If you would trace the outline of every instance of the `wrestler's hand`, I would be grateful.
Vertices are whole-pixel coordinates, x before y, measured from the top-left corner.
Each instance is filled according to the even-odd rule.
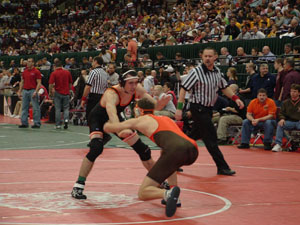
[[[160,110],[164,108],[172,98],[170,95],[165,95],[163,96],[159,99],[157,99],[156,107],[155,108],[156,110]]]
[[[126,138],[134,133],[134,131],[130,129],[125,129],[121,131],[116,134],[121,138]]]

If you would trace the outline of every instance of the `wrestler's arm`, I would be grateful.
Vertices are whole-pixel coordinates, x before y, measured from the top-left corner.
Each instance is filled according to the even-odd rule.
[[[108,133],[117,133],[123,130],[128,129],[136,129],[136,125],[138,124],[139,120],[139,118],[134,118],[122,122],[110,123],[112,122],[105,123],[104,127],[104,131]]]
[[[119,122],[119,118],[118,118],[116,106],[119,102],[119,99],[117,94],[113,91],[107,90],[109,91],[106,91],[103,97],[103,99],[101,99],[101,101],[106,109],[107,115],[108,113],[109,121],[112,123],[117,123]]]

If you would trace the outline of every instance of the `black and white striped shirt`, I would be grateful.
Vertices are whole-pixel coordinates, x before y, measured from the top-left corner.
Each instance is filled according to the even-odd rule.
[[[192,103],[198,103],[204,106],[209,107],[214,106],[218,96],[217,91],[225,88],[228,86],[227,82],[222,75],[219,68],[214,66],[213,70],[208,70],[204,64],[203,64],[191,70],[184,81],[180,86],[187,91],[193,90],[191,94],[190,99]]]
[[[91,86],[91,88],[90,93],[99,94],[103,94],[105,90],[106,90],[108,86],[108,82],[109,76],[101,67],[98,67],[90,71],[87,82],[85,83],[90,86]]]

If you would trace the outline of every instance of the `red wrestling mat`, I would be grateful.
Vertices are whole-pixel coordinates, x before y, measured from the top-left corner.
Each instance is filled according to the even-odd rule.
[[[168,219],[164,213],[164,209],[159,200],[143,202],[137,199],[138,187],[146,173],[134,152],[123,149],[105,149],[103,154],[96,162],[91,174],[88,178],[85,192],[88,196],[88,200],[77,200],[71,198],[70,193],[86,150],[75,149],[69,150],[0,150],[0,224],[85,224],[151,224],[224,225],[268,225],[295,225],[299,223],[300,195],[298,189],[300,185],[300,158],[298,153],[287,152],[273,153],[258,149],[244,150],[239,150],[235,147],[225,146],[222,150],[231,167],[237,171],[237,175],[232,177],[216,176],[216,168],[205,148],[200,148],[200,154],[196,163],[188,167],[183,167],[184,171],[178,177],[181,194],[182,207],[177,210],[176,215]],[[159,151],[153,151],[153,157],[158,158]]]

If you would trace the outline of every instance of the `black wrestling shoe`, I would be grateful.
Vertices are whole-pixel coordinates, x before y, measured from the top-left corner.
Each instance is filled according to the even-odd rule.
[[[181,207],[181,202],[179,198],[178,199],[176,205],[177,207]],[[162,198],[161,203],[162,205],[166,205],[166,201],[163,199]]]
[[[32,126],[31,127],[31,128],[36,129],[40,128],[40,126],[38,125],[34,125]]]
[[[71,195],[73,198],[80,199],[87,199],[87,196],[83,194],[84,187],[85,185],[77,183],[76,182],[72,190]]]
[[[180,193],[180,188],[177,186],[176,186],[171,189],[166,191],[166,198],[165,196],[166,204],[166,208],[165,212],[167,217],[172,217],[175,213],[177,208],[177,204]]]
[[[217,174],[220,175],[225,175],[230,176],[236,174],[236,172],[230,169],[218,169]]]
[[[178,172],[183,172],[183,169],[182,168],[178,168],[177,171]]]
[[[170,190],[170,186],[168,182],[166,181],[165,181],[161,183],[160,188],[163,189]]]

